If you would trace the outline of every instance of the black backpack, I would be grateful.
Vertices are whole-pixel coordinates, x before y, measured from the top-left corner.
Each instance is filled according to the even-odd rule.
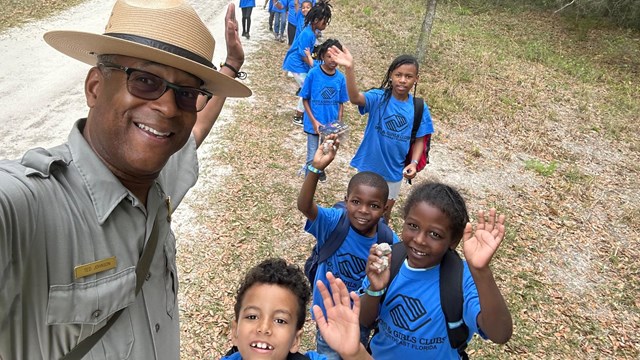
[[[347,216],[346,207],[344,201],[334,204],[333,208],[344,209],[335,228],[328,237],[323,245],[319,249],[317,243],[313,248],[310,255],[307,259],[304,266],[304,272],[310,283],[313,289],[315,285],[315,280],[318,264],[325,261],[339,249],[347,236],[350,226],[350,222]],[[393,232],[384,221],[382,217],[377,224],[377,244],[383,243],[393,244]]]
[[[286,360],[310,360],[310,357],[306,355],[299,352],[293,353],[290,352],[287,356]],[[238,352],[238,348],[236,346],[232,346],[230,349],[224,356],[229,356],[237,352]]]
[[[441,307],[445,317],[447,330],[450,346],[457,350],[462,359],[469,359],[466,350],[469,330],[463,320],[463,293],[462,289],[463,269],[464,269],[462,260],[457,252],[450,248],[445,254],[440,265],[440,279],[439,283]],[[390,268],[390,280],[387,288],[390,288],[391,284],[398,273],[407,256],[406,248],[402,242],[392,245],[392,254]],[[383,294],[380,300],[381,305],[384,302],[386,294]],[[377,325],[374,331],[374,337],[378,330]]]

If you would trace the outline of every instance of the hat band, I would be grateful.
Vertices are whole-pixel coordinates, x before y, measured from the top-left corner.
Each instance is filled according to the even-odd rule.
[[[212,62],[192,52],[177,46],[160,41],[140,36],[120,33],[105,33],[105,35],[129,41],[152,47],[162,50],[187,59],[191,60],[207,67],[215,69],[215,67]]]

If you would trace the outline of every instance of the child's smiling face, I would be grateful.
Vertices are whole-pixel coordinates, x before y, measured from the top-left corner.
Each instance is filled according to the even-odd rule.
[[[298,299],[292,291],[282,286],[271,284],[258,283],[249,288],[244,296],[237,321],[232,323],[232,343],[237,346],[243,360],[261,359],[278,360],[285,360],[289,352],[298,352],[302,331],[295,329],[300,309]]]
[[[384,214],[386,207],[386,203],[382,189],[363,184],[358,184],[352,189],[345,199],[349,219],[352,227],[356,229],[361,234],[368,237],[372,237],[376,231],[376,226],[379,220]]]
[[[424,201],[419,201],[409,211],[405,219],[402,231],[402,239],[407,249],[407,257],[409,265],[414,268],[430,268],[440,263],[444,255],[449,248],[455,248],[461,239],[453,240],[452,237],[450,220],[448,216],[438,208]]]
[[[310,11],[312,7],[311,2],[303,2],[301,6],[301,12],[305,17],[309,11]]]

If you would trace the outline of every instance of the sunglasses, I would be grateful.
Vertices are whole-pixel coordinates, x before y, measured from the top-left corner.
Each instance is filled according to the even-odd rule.
[[[176,85],[164,79],[146,71],[141,70],[110,63],[101,63],[97,66],[119,70],[125,72],[127,76],[127,89],[130,94],[139,98],[147,100],[155,100],[159,98],[171,88],[174,92],[174,96],[177,107],[184,111],[193,113],[201,111],[212,97],[212,93],[205,90],[191,87],[184,87]]]

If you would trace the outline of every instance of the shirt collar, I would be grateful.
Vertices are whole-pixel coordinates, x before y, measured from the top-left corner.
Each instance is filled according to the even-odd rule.
[[[72,157],[74,163],[86,187],[92,202],[99,223],[102,225],[113,211],[123,199],[127,198],[134,207],[141,208],[144,212],[144,207],[138,199],[126,188],[122,184],[118,178],[111,172],[97,155],[85,139],[82,134],[87,119],[80,119],[74,125],[68,138],[68,144]]]

